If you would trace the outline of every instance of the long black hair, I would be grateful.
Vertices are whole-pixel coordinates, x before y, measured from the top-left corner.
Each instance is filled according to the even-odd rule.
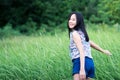
[[[72,14],[75,14],[76,15],[77,23],[75,27],[73,29],[78,31],[79,30],[80,30],[84,33],[85,37],[85,39],[88,43],[89,39],[89,38],[85,28],[84,20],[82,14],[78,12],[73,12],[69,15],[68,19],[67,28],[68,26],[69,37],[70,35],[71,30],[72,31],[71,27],[70,29],[68,23],[69,25],[70,16],[71,18]]]

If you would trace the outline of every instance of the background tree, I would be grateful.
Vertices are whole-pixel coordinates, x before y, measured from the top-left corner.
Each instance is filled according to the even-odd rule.
[[[120,0],[108,0],[110,1],[106,0],[101,0],[103,1],[99,1],[98,10],[98,16],[101,20],[102,22],[107,23],[120,23],[120,17],[119,19],[120,13]]]
[[[120,17],[119,19],[120,11],[120,0],[83,0],[0,0],[0,24],[1,32],[3,28],[6,27],[6,24],[11,24],[11,28],[17,30],[21,33],[32,33],[37,30],[41,28],[42,26],[45,28],[50,29],[48,28],[53,28],[63,23],[67,20],[68,14],[73,11],[77,11],[81,12],[84,16],[85,19],[90,22],[95,23],[103,23],[103,22],[108,24],[113,23],[120,23]],[[43,26],[44,25],[46,26]]]

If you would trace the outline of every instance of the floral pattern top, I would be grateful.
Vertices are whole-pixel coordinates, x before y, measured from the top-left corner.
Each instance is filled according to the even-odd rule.
[[[85,40],[85,36],[83,32],[80,30],[78,31],[77,31],[80,36],[80,37],[82,41],[83,46],[85,55],[86,56],[90,58],[92,58],[91,51],[90,43]],[[70,47],[70,53],[71,59],[79,58],[80,57],[80,53],[74,41],[73,42],[72,32],[70,32],[70,44],[69,49]]]

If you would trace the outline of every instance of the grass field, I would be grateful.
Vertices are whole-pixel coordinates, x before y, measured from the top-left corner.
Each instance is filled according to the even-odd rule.
[[[36,36],[38,37],[32,36],[22,36],[9,38],[5,38],[1,40],[0,41],[0,80],[72,80],[71,69],[72,69],[72,65],[71,60],[69,56],[69,38],[67,32],[68,31],[65,32],[56,34],[53,36]],[[102,54],[99,52],[93,49],[92,48],[92,53],[95,64],[96,70],[96,76],[95,80],[120,80],[120,57],[119,59],[120,53],[120,32],[118,32],[110,30],[105,29],[107,30],[99,29],[101,30],[94,30],[96,31],[90,30],[88,32],[91,40],[100,45],[102,48],[110,50],[110,51],[112,54],[112,56],[109,56]]]

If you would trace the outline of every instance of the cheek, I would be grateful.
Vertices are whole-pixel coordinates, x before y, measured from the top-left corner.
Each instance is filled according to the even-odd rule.
[[[75,24],[77,24],[77,20],[75,20]]]
[[[70,20],[68,23],[68,26],[70,26]]]
[[[74,26],[76,26],[76,21],[74,21]]]

